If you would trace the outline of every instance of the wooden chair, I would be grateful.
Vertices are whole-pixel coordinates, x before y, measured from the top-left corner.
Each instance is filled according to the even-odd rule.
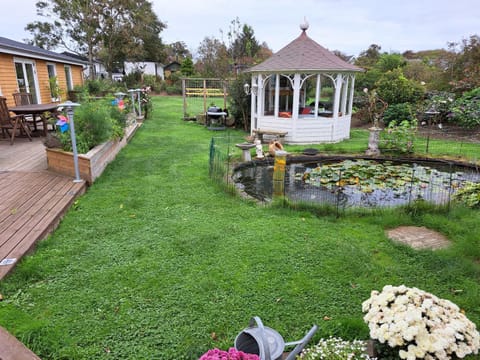
[[[25,92],[18,92],[11,95],[13,95],[16,106],[25,105],[29,105],[33,103],[33,97],[31,93]]]
[[[0,128],[1,126],[3,137],[6,133],[10,138],[10,144],[13,145],[13,144],[17,130],[27,135],[30,141],[32,141],[30,130],[26,124],[25,120],[23,115],[19,115],[11,116],[7,106],[5,97],[0,97]]]
[[[23,92],[12,93],[15,103],[16,106],[27,105],[34,104],[33,95],[31,94],[33,93]],[[33,124],[34,130],[37,131],[37,123],[42,123],[43,125],[43,121],[40,116],[32,115],[25,115],[25,120],[29,123]]]

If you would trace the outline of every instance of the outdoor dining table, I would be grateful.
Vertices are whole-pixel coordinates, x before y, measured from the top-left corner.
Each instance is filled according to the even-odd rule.
[[[34,118],[37,114],[41,117],[43,125],[43,135],[46,136],[48,128],[47,127],[47,118],[45,115],[46,112],[55,112],[58,107],[58,103],[48,103],[44,104],[31,104],[15,106],[13,107],[9,107],[10,111],[18,115],[32,115]]]

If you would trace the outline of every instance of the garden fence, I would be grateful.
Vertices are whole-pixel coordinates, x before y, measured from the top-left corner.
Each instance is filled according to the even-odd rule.
[[[227,108],[228,96],[228,87],[231,80],[227,80],[210,78],[182,78],[183,115],[185,120],[196,120],[202,123],[205,119],[203,118],[209,107],[214,105],[223,109]]]

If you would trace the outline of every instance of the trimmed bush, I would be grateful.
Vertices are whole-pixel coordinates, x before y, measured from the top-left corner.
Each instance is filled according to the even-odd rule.
[[[385,73],[384,73],[376,83],[376,88],[380,97],[389,104],[407,103],[405,102],[415,103],[423,97],[424,90],[421,85],[405,77],[401,69],[396,69]]]
[[[412,107],[409,103],[401,103],[389,105],[383,115],[383,123],[387,126],[393,121],[400,123],[404,121],[411,123],[416,119]]]

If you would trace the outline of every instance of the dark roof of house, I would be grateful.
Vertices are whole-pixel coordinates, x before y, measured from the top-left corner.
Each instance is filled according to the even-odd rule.
[[[60,54],[55,52],[43,49],[39,47],[27,44],[9,39],[8,38],[0,37],[0,53],[7,53],[15,55],[24,56],[33,58],[59,62],[76,65],[85,65],[86,62],[72,57],[64,54]]]
[[[86,56],[80,55],[66,51],[64,51],[60,54],[63,55],[79,60],[83,62],[88,62],[88,58]]]
[[[299,37],[294,40],[263,62],[251,68],[249,72],[288,72],[309,71],[313,72],[324,71],[345,71],[349,72],[354,71],[362,71],[364,70],[343,60],[307,36],[306,30],[303,30]]]
[[[166,70],[176,70],[181,67],[181,64],[179,62],[175,61],[172,62],[168,64],[163,68]]]

